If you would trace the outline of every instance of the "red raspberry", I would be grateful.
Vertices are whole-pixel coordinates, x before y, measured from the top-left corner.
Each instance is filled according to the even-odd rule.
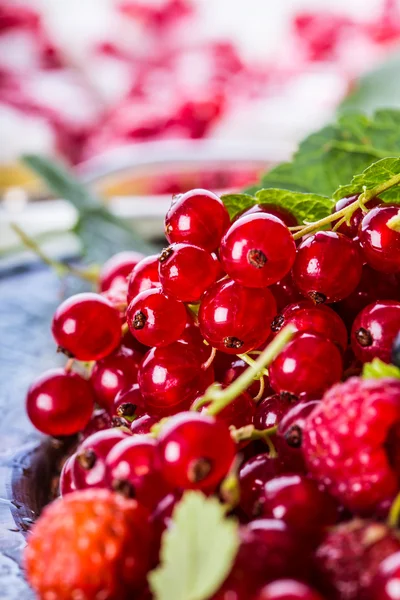
[[[130,500],[104,489],[96,489],[73,492],[49,505],[45,510],[31,531],[25,554],[25,566],[28,580],[40,598],[57,598],[57,600],[69,600],[73,598],[123,600],[133,597],[134,592],[145,584],[146,573],[150,567],[152,537],[148,511],[134,500]]]
[[[328,533],[316,553],[317,564],[323,584],[332,587],[333,597],[342,600],[358,600],[370,598],[368,593],[370,585],[376,574],[380,563],[388,556],[399,550],[400,542],[395,532],[382,523],[366,522],[357,519],[340,525]]]
[[[329,390],[307,419],[303,431],[302,449],[309,469],[315,478],[326,485],[328,489],[345,507],[358,514],[369,515],[373,513],[377,505],[392,498],[398,490],[400,469],[398,436],[395,435],[400,425],[400,381],[392,379],[366,380],[351,378],[344,383],[338,384]]]

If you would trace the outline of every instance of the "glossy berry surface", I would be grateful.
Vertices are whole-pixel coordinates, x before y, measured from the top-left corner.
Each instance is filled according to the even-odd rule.
[[[145,434],[150,433],[152,426],[157,423],[157,419],[146,414],[136,419],[131,423],[130,430],[132,434]]]
[[[219,197],[210,191],[199,189],[194,189],[174,198],[165,218],[165,234],[169,243],[187,243],[196,245],[207,250],[212,251],[219,247],[222,236],[229,226],[229,214]]]
[[[239,473],[240,497],[240,507],[246,514],[250,518],[258,517],[261,513],[261,507],[259,502],[259,498],[265,483],[278,475],[282,472],[282,461],[278,458],[272,458],[266,453],[262,453],[250,458],[241,467]]]
[[[296,247],[292,235],[284,223],[276,217],[263,213],[256,213],[239,219],[230,227],[221,242],[220,258],[223,269],[231,278],[242,285],[253,288],[262,288],[277,282],[289,272],[294,262],[296,254]]]
[[[59,490],[61,497],[71,492],[76,491],[76,487],[73,479],[72,472],[73,456],[70,456],[65,462],[62,468],[60,476],[59,485]]]
[[[160,287],[158,271],[158,259],[159,255],[151,255],[144,258],[134,267],[128,279],[128,289],[127,294],[128,302],[130,302],[141,292],[154,288]]]
[[[157,447],[157,441],[145,435],[135,435],[118,442],[109,452],[106,459],[106,478],[111,489],[127,497],[135,498],[138,502],[152,511],[162,499],[170,490],[164,481],[158,464]]]
[[[209,344],[220,351],[233,354],[244,353],[261,345],[270,336],[270,325],[276,310],[276,303],[269,289],[253,289],[244,287],[231,280],[221,280],[210,287],[204,296],[200,305],[199,318],[200,331]]]
[[[229,470],[235,455],[235,445],[231,437],[228,427],[221,421],[209,416],[193,412],[184,412],[170,418],[162,427],[158,440],[158,450],[162,473],[167,482],[174,487],[189,489],[209,489],[217,486]]]
[[[110,411],[113,405],[114,400],[119,391],[137,382],[138,370],[142,360],[142,354],[125,346],[119,346],[121,347],[108,356],[96,362],[93,368],[90,379],[91,384],[95,393],[97,402],[103,407]]]
[[[290,272],[278,282],[270,286],[270,290],[273,294],[277,304],[277,309],[278,313],[282,311],[287,305],[295,303],[299,301],[304,300],[304,297],[295,285],[293,281],[292,274]]]
[[[128,277],[131,273],[133,269],[139,262],[145,258],[143,254],[132,251],[126,251],[115,254],[103,264],[100,273],[100,291],[106,291],[113,287],[121,287],[126,288]]]
[[[356,238],[358,236],[358,232],[359,226],[365,214],[361,208],[357,208],[353,213],[350,219],[349,223],[344,223],[336,230],[340,233],[352,238]],[[354,195],[349,197],[345,197],[339,200],[335,205],[333,212],[335,213],[347,207],[351,204],[358,199],[358,195]],[[377,198],[373,198],[366,205],[368,210],[380,205],[383,202]]]
[[[47,371],[37,378],[30,387],[27,394],[26,403],[27,414],[35,427],[44,434],[57,437],[62,436],[67,436],[77,433],[86,426],[90,419],[94,405],[94,395],[88,382],[76,373],[66,371],[61,368]]]
[[[72,462],[72,476],[77,489],[81,489],[93,487],[105,487],[107,483],[105,461],[108,454],[115,444],[126,438],[128,434],[119,429],[114,428],[107,430],[98,432],[85,439],[79,446]]]
[[[388,225],[388,221],[399,214],[399,206],[383,206],[372,209],[362,220],[359,230],[359,240],[365,259],[370,266],[378,271],[386,273],[400,273],[400,232],[390,228]]]
[[[112,416],[122,419],[125,419],[128,423],[143,415],[145,411],[144,409],[145,403],[138,384],[133,384],[132,386],[122,389],[116,396],[113,403],[111,411]]]
[[[400,329],[400,302],[392,301],[377,301],[363,309],[354,321],[351,334],[351,343],[353,351],[357,358],[364,362],[369,362],[374,358],[378,358],[385,362],[389,363],[391,359],[392,347],[395,339]]]
[[[361,253],[356,243],[345,235],[327,231],[321,231],[305,239],[299,247],[292,272],[294,282],[303,295],[307,296],[317,304],[336,302],[348,296],[356,287],[361,279],[362,265]]]
[[[187,315],[185,307],[183,303],[170,296],[168,296],[160,289],[151,289],[141,293],[132,300],[127,309],[127,322],[131,332],[141,343],[150,346],[165,346],[177,340],[183,332],[187,319]]]
[[[55,340],[61,350],[71,357],[84,361],[98,360],[108,355],[119,345],[121,337],[121,327],[119,315],[110,302],[98,294],[88,293],[81,293],[70,297],[57,308],[52,321],[52,332]]]
[[[322,305],[316,305],[310,300],[303,300],[299,302],[288,306],[272,320],[271,328],[274,333],[278,332],[285,326],[289,324],[293,325],[297,331],[318,334],[333,342],[343,351],[346,349],[348,336],[347,330],[342,320],[336,312],[328,306]]]
[[[397,600],[399,596],[400,572],[400,550],[386,557],[380,564],[368,590],[370,600]]]
[[[94,433],[107,429],[109,429],[113,426],[111,418],[108,412],[105,409],[101,408],[95,410],[92,415],[89,421],[81,433],[81,439],[85,439]]]
[[[330,586],[333,598],[345,598],[349,600],[358,600],[362,598],[375,599],[369,595],[370,588],[382,562],[394,553],[400,551],[400,543],[395,531],[383,523],[363,521],[358,519],[346,523],[340,524],[328,533],[316,553],[316,565],[320,572],[322,581]],[[378,596],[379,600],[384,600],[384,594]]]
[[[263,587],[255,599],[256,600],[323,600],[322,596],[303,582],[292,579],[281,579],[270,583]]]
[[[258,429],[263,430],[278,425],[284,416],[299,400],[297,396],[288,392],[282,392],[279,394],[275,394],[265,398],[258,403],[253,420],[254,426]]]
[[[297,395],[303,392],[310,394],[321,394],[334,383],[341,379],[343,368],[343,363],[340,351],[335,344],[319,335],[306,333],[297,333],[269,367],[270,385],[278,392],[288,392]]]
[[[267,214],[272,215],[278,218],[288,227],[294,227],[298,225],[298,221],[294,215],[283,207],[277,205],[271,204],[260,203],[255,205],[241,213],[235,220],[239,218],[245,217],[249,215],[263,213]]]
[[[174,414],[180,410],[188,409],[197,396],[205,390],[204,373],[199,367],[198,354],[189,352],[187,344],[177,342],[164,348],[153,348],[145,356],[139,371],[138,383],[145,402],[146,411],[152,416],[166,416]]]
[[[197,302],[210,285],[216,280],[220,271],[220,267],[218,261],[214,259],[210,253],[200,247],[189,244],[174,244],[163,250],[159,258],[159,278],[165,293],[183,302]]]
[[[314,479],[326,483],[328,491],[334,496],[347,508],[357,514],[371,515],[378,504],[393,498],[398,489],[398,439],[397,426],[400,420],[400,381],[393,379],[364,379],[352,378],[343,383],[332,387],[306,420],[302,436],[302,449],[308,468]],[[332,457],[331,450],[334,446],[336,452]]]
[[[301,536],[315,536],[317,541],[328,526],[332,526],[337,521],[337,509],[336,502],[327,493],[320,490],[316,482],[302,475],[293,474],[275,477],[265,483],[259,497],[260,514],[264,517],[281,519],[286,522],[289,528]]]

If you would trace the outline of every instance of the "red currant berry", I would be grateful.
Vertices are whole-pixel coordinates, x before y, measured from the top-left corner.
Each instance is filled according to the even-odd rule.
[[[114,400],[111,412],[113,417],[115,417],[126,420],[128,422],[134,421],[138,416],[142,416],[145,412],[144,407],[144,401],[138,384],[135,384],[127,388],[121,390],[116,396]]]
[[[302,475],[293,475],[282,475],[269,480],[264,485],[259,497],[260,513],[263,517],[281,519],[286,522],[290,529],[301,536],[313,536],[318,540],[326,528],[334,524],[337,519],[337,503],[328,493],[320,490],[316,482]]]
[[[127,280],[133,269],[141,260],[145,258],[143,254],[131,251],[124,251],[116,254],[104,263],[100,272],[100,290],[104,291],[108,290],[112,287],[127,287]]]
[[[279,458],[271,458],[268,454],[264,453],[252,457],[243,464],[239,472],[240,496],[240,507],[250,519],[261,515],[261,509],[258,500],[265,483],[278,475],[282,472],[282,464]]]
[[[169,243],[187,243],[196,245],[208,251],[212,251],[219,247],[221,239],[229,225],[229,214],[219,197],[210,191],[199,189],[194,189],[173,199],[171,206],[168,211],[165,220],[165,234]]]
[[[83,361],[98,360],[108,355],[119,345],[121,338],[121,325],[118,313],[108,301],[100,295],[91,293],[81,293],[73,296],[64,301],[57,309],[54,315],[52,325],[52,331],[54,338],[60,349],[70,356]]]
[[[235,221],[240,218],[245,217],[249,215],[255,214],[264,213],[274,216],[278,218],[288,227],[295,227],[299,224],[296,218],[291,212],[280,206],[272,204],[262,204],[257,204],[246,210],[236,217]]]
[[[127,294],[128,302],[130,302],[141,292],[154,288],[160,287],[161,285],[159,281],[158,270],[158,255],[152,255],[143,259],[134,267],[128,280],[128,290]]]
[[[274,441],[280,459],[283,463],[285,472],[300,473],[306,473],[306,468],[302,451],[302,443],[303,431],[307,418],[318,405],[320,401],[311,400],[313,401],[301,402],[293,406],[282,419],[278,426],[278,431]]]
[[[147,434],[151,432],[151,429],[154,424],[157,423],[157,419],[146,414],[134,420],[131,424],[130,429],[132,434]]]
[[[213,258],[209,252],[199,247],[189,244],[174,244],[163,250],[159,258],[159,278],[165,293],[183,302],[197,302],[208,288],[216,279],[220,269],[218,262]]]
[[[146,354],[140,367],[138,381],[145,404],[146,411],[152,416],[166,416],[174,414],[180,410],[188,409],[197,396],[205,390],[207,385],[204,379],[204,372],[199,369],[198,355],[189,351],[187,345],[179,341],[164,348],[154,348]],[[212,372],[212,368],[207,370]]]
[[[355,242],[342,234],[329,231],[321,231],[303,240],[299,248],[292,272],[294,282],[302,293],[312,299],[314,303],[319,304],[325,302],[336,302],[348,296],[357,286],[361,278],[362,266],[361,252]]]
[[[356,238],[358,235],[358,229],[361,222],[365,214],[360,207],[353,212],[349,223],[344,223],[336,230],[340,233],[352,238]],[[358,199],[358,195],[353,195],[355,196],[345,197],[341,199],[336,203],[334,208],[333,213],[335,213],[347,207]],[[377,198],[372,198],[368,203],[368,209],[371,209],[382,204],[382,201]]]
[[[251,396],[248,393],[244,392],[237,397],[227,406],[219,412],[216,418],[223,421],[228,427],[233,426],[239,428],[253,423],[253,419],[256,409],[256,405]],[[202,413],[206,413],[209,404],[205,404],[200,411]]]
[[[242,285],[253,288],[261,288],[276,283],[290,271],[296,256],[296,246],[291,233],[281,220],[271,215],[259,213],[240,218],[234,223],[227,232],[221,242],[220,258],[223,268],[230,277]]]
[[[235,455],[235,445],[231,437],[229,429],[223,422],[212,417],[194,412],[184,412],[170,418],[162,428],[158,440],[158,448],[162,472],[166,480],[174,487],[186,489],[208,489],[216,487],[228,472]]]
[[[373,600],[398,600],[399,596],[400,574],[400,551],[398,551],[385,558],[380,564],[371,585],[368,590],[368,599]]]
[[[395,300],[400,301],[400,280],[397,275],[377,272],[367,265],[364,265],[360,282],[356,289],[345,299],[334,306],[350,330],[356,316],[368,305],[378,300]]]
[[[120,319],[121,325],[125,322],[126,318],[127,296],[127,283],[124,287],[115,285],[104,292],[101,292],[101,296],[107,300],[111,304],[118,314]]]
[[[286,391],[298,395],[303,392],[310,394],[321,394],[333,384],[341,379],[343,368],[343,363],[340,351],[334,343],[317,334],[297,333],[289,343],[271,364],[269,372],[271,386],[278,392]]]
[[[186,309],[183,303],[165,294],[159,289],[150,289],[139,294],[130,304],[127,310],[127,322],[131,332],[141,343],[150,346],[166,346],[177,340],[183,332],[187,321],[187,316]]]
[[[57,368],[45,372],[32,383],[27,393],[26,406],[28,416],[35,427],[42,433],[56,437],[74,435],[86,426],[90,419],[94,405],[94,395],[88,382],[75,372],[67,372],[61,368]]]
[[[119,391],[137,382],[138,370],[143,357],[139,352],[123,346],[108,356],[98,361],[93,368],[90,380],[96,395],[97,402],[109,411],[111,411],[114,400]]]
[[[364,308],[354,321],[351,334],[351,343],[355,356],[364,363],[370,361],[374,358],[378,358],[385,362],[390,363],[393,343],[400,329],[400,302],[392,301],[378,301]]]
[[[211,349],[209,345],[205,343],[199,327],[194,321],[192,317],[188,314],[187,322],[184,330],[178,341],[182,347],[184,345],[187,351],[197,360],[199,365],[204,364],[210,358]]]
[[[319,593],[302,582],[292,579],[280,579],[265,585],[254,600],[323,600]]]
[[[170,490],[164,481],[158,465],[157,444],[155,440],[144,435],[138,435],[124,439],[116,444],[109,452],[105,461],[107,473],[106,477],[110,488],[128,497],[134,498],[141,504],[150,510],[154,509],[164,496],[168,494]]]
[[[246,288],[231,280],[221,280],[210,287],[203,297],[200,307],[199,316],[200,331],[209,344],[215,348],[224,352],[232,354],[244,353],[257,347],[267,340],[270,333],[270,325],[276,309],[276,303],[271,293],[267,288],[261,289]]]
[[[383,206],[372,209],[362,220],[359,230],[359,237],[360,243],[365,259],[370,266],[378,271],[389,273],[400,273],[400,232],[390,228],[387,222],[392,218],[398,215],[400,210],[398,206]]]
[[[257,406],[253,421],[256,429],[263,430],[278,425],[284,416],[299,400],[297,396],[288,392],[282,392],[279,394],[275,394],[271,396],[264,398]]]
[[[61,471],[59,483],[59,487],[60,495],[63,496],[71,492],[76,491],[76,487],[72,476],[72,472],[73,456],[70,456],[65,462],[63,466]]]
[[[324,305],[316,305],[310,300],[303,300],[297,303],[289,305],[272,320],[271,328],[274,333],[279,332],[286,324],[291,324],[299,331],[318,334],[335,343],[343,352],[347,346],[348,335],[346,328],[342,320],[334,310]]]
[[[109,452],[117,443],[126,438],[128,434],[119,429],[116,428],[98,432],[86,438],[78,448],[76,453],[73,457],[71,468],[72,470],[72,477],[77,489],[82,489],[92,487],[107,487],[105,461]]]
[[[88,423],[81,433],[82,440],[97,432],[102,430],[109,429],[113,426],[111,418],[107,411],[104,409],[96,409],[93,413]]]
[[[273,294],[277,304],[277,309],[280,313],[287,305],[295,303],[304,299],[304,296],[300,292],[295,285],[293,281],[292,274],[290,273],[287,275],[278,282],[270,287],[270,290]]]
[[[248,365],[241,359],[236,356],[217,351],[213,364],[215,376],[215,381],[221,383],[224,388],[228,386],[248,368]],[[254,380],[254,381],[247,390],[251,397],[256,397],[260,390],[260,380]],[[269,385],[269,378],[264,375],[264,396],[272,395],[274,392]]]

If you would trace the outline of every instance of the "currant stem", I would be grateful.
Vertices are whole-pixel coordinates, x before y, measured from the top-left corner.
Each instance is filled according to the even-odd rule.
[[[248,365],[252,367],[254,366],[256,361],[253,359],[247,354],[239,354],[238,357],[242,360]],[[269,376],[268,371],[265,367],[259,374],[258,372],[258,376],[255,376],[254,379],[258,379],[262,376]]]
[[[394,500],[392,504],[388,515],[387,522],[388,526],[394,528],[398,528],[400,515],[400,493],[398,493]]]
[[[217,350],[214,348],[212,348],[210,355],[206,362],[201,365],[203,366],[201,366],[203,370],[207,370],[210,367],[214,360],[216,355]]]
[[[271,458],[277,458],[277,453],[275,447],[270,437],[277,433],[278,426],[274,426],[267,429],[261,430],[255,429],[254,425],[247,425],[243,427],[238,429],[233,429],[231,432],[232,439],[237,443],[244,441],[249,441],[260,440],[264,441],[267,445],[269,449],[269,454]]]
[[[265,381],[264,377],[261,377],[259,381],[260,381],[260,386],[258,394],[254,397],[254,401],[257,402],[262,399],[265,389]]]
[[[71,372],[73,365],[75,361],[75,359],[73,358],[69,358],[66,363],[65,366],[65,372],[67,373]]]
[[[287,324],[264,350],[254,363],[225,389],[218,388],[214,385],[210,386],[206,391],[203,397],[204,401],[211,401],[211,404],[207,410],[208,415],[216,415],[232,402],[237,397],[250,386],[256,376],[273,361],[291,339],[296,330],[293,326]]]
[[[122,324],[121,329],[121,336],[123,336],[128,333],[129,329],[129,327],[127,323],[126,322]]]
[[[93,269],[89,268],[84,270],[78,269],[70,265],[62,263],[53,259],[44,252],[38,243],[15,223],[11,223],[11,227],[19,237],[24,246],[26,247],[36,254],[42,261],[53,269],[60,278],[70,274],[90,282],[91,283],[98,283],[98,268]]]

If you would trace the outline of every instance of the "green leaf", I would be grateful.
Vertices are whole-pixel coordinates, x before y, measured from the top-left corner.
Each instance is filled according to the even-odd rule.
[[[394,365],[385,363],[378,358],[374,358],[372,362],[364,364],[363,368],[362,377],[365,379],[371,378],[375,379],[386,378],[396,378],[400,379],[400,369]]]
[[[212,497],[207,498],[199,492],[187,491],[173,513],[173,525],[163,534],[161,550],[161,565],[149,574],[149,581],[151,590],[156,600],[205,600],[214,594],[229,573],[239,547],[238,524],[234,520],[226,518],[224,508],[216,498]]]
[[[230,218],[232,219],[242,212],[254,206],[257,202],[253,196],[244,193],[242,194],[226,194],[221,196],[221,200],[222,200],[229,213]]]
[[[399,178],[399,182],[389,189],[378,194],[380,198],[386,201],[393,202],[400,201],[400,158],[386,158],[376,162],[371,165],[360,174],[353,176],[350,184],[340,186],[335,192],[333,196],[335,200],[348,196],[361,193],[365,190],[371,190],[378,187],[392,179],[395,183]]]
[[[327,197],[315,194],[295,192],[287,190],[277,189],[264,189],[256,192],[256,202],[262,204],[273,204],[284,208],[291,212],[297,219],[299,223],[316,221],[325,217],[330,214],[334,205],[333,200]]]
[[[291,162],[277,166],[262,177],[259,188],[279,188],[298,192],[318,194],[330,197],[340,185],[350,181],[355,173],[360,173],[377,160],[390,156],[400,157],[400,110],[379,110],[371,117],[361,114],[346,114],[341,116],[337,122],[322,129],[306,138],[300,145]]]

